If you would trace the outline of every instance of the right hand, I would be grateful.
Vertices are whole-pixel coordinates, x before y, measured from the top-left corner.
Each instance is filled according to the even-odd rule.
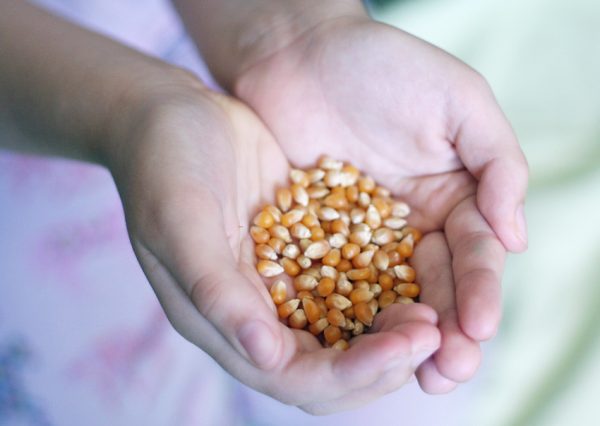
[[[265,202],[272,201],[276,186],[286,183],[289,166],[279,147],[261,122],[248,108],[230,98],[206,90],[195,84],[166,84],[159,95],[147,96],[131,117],[119,118],[124,125],[122,136],[113,147],[109,163],[123,201],[131,241],[139,261],[170,321],[179,333],[205,351],[230,373],[244,383],[283,402],[296,405],[311,413],[328,413],[361,405],[403,385],[419,365],[439,347],[440,335],[436,325],[437,315],[431,308],[418,304],[389,310],[394,317],[375,334],[361,336],[347,352],[322,348],[317,339],[305,331],[291,330],[278,321],[274,305],[264,283],[256,271],[253,244],[248,232],[250,221]]]

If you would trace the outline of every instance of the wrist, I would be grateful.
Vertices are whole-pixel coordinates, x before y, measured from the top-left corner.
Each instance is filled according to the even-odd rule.
[[[154,70],[148,70],[143,77],[130,84],[114,101],[107,120],[105,142],[99,149],[100,162],[110,170],[114,177],[125,175],[132,160],[139,150],[145,132],[166,110],[185,105],[197,104],[207,96],[207,90],[200,80],[190,73],[184,70],[164,64],[160,64],[159,68]]]
[[[307,34],[317,33],[319,27],[329,22],[340,20],[369,19],[368,14],[361,0],[333,0],[325,2],[318,0],[299,0],[301,1],[281,2],[275,7],[270,3],[262,8],[255,8],[254,15],[244,21],[238,30],[236,43],[238,50],[237,63],[229,81],[224,81],[226,87],[235,92],[235,87],[244,72],[263,60],[274,55],[283,50],[292,50],[295,41]]]

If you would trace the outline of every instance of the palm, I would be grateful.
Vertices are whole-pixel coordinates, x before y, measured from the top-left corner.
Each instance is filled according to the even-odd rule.
[[[453,386],[431,370],[455,381],[462,381],[471,376],[479,362],[479,346],[458,325],[457,310],[471,336],[487,338],[493,333],[499,309],[499,293],[497,288],[474,292],[471,296],[455,292],[455,280],[471,267],[473,256],[491,255],[501,267],[504,252],[496,245],[485,249],[471,237],[474,233],[490,234],[489,228],[475,207],[477,182],[461,162],[457,148],[459,126],[467,115],[468,81],[476,77],[475,73],[445,53],[396,29],[370,21],[337,20],[322,25],[298,38],[293,44],[256,64],[242,76],[236,89],[239,96],[251,105],[267,123],[288,156],[300,166],[312,164],[315,158],[324,153],[352,162],[413,206],[412,222],[428,233],[413,260],[421,272],[418,278],[423,286],[422,300],[435,308],[441,316],[440,328],[443,332],[443,346],[436,356],[436,367],[424,366],[431,372],[420,376],[422,385],[435,392]],[[473,221],[471,228],[464,226],[463,221]]]
[[[179,107],[152,117],[148,126],[139,126],[142,130],[132,141],[141,148],[128,157],[133,162],[122,172],[114,171],[124,201],[132,242],[142,266],[173,325],[185,337],[205,350],[225,368],[245,383],[285,401],[317,412],[332,411],[331,399],[336,408],[368,401],[390,388],[396,388],[407,380],[419,358],[412,353],[421,346],[436,347],[439,335],[431,323],[433,313],[421,307],[415,307],[402,312],[392,309],[388,315],[395,319],[375,336],[366,336],[346,353],[322,349],[317,340],[307,332],[290,330],[278,322],[265,284],[256,272],[253,245],[246,228],[261,205],[272,199],[275,187],[287,181],[288,165],[279,147],[258,119],[246,108],[226,98],[213,96],[208,104]],[[257,319],[270,326],[278,342],[265,349],[270,359],[262,360],[268,367],[266,371],[248,363],[237,333],[247,324]],[[391,359],[397,361],[394,373],[381,380],[379,376]],[[401,334],[384,332],[393,328],[399,329]],[[365,362],[376,366],[365,369]],[[252,335],[253,340],[260,341],[260,336]]]

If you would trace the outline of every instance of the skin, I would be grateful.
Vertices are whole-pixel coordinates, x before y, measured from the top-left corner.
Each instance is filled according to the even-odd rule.
[[[285,403],[297,405],[309,413],[324,414],[361,405],[403,385],[419,365],[440,347],[438,316],[432,308],[421,304],[391,306],[376,324],[378,333],[360,337],[347,352],[323,349],[314,337],[305,331],[292,331],[279,322],[264,283],[255,271],[252,240],[248,237],[248,225],[264,201],[272,201],[275,186],[285,182],[290,165],[270,131],[250,109],[230,97],[211,92],[189,74],[51,16],[23,1],[6,0],[0,19],[0,128],[9,135],[1,140],[3,145],[17,150],[67,156],[104,165],[111,171],[122,200],[131,242],[142,267],[175,330],[209,354],[238,380]]]
[[[286,155],[298,167],[310,166],[321,153],[352,162],[414,207],[409,220],[426,233],[413,258],[423,292],[421,301],[434,308],[439,318],[441,348],[416,371],[420,386],[428,393],[446,393],[473,376],[481,360],[480,343],[494,336],[501,318],[501,280],[506,251],[520,252],[527,248],[527,235],[523,208],[528,176],[527,163],[510,126],[483,77],[451,55],[400,30],[371,20],[357,1],[344,0],[325,2],[302,1],[240,0],[195,2],[176,0],[177,7],[210,66],[224,86],[254,109],[272,132]],[[217,27],[229,29],[228,34],[238,34],[233,39],[208,37]],[[242,18],[250,10],[253,19]],[[353,406],[350,398],[342,407]],[[224,51],[237,53],[223,56]]]

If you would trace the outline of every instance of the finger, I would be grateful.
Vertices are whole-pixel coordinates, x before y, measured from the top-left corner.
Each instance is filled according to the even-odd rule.
[[[142,245],[133,243],[139,258],[170,321],[183,336],[203,349],[228,371],[245,384],[290,405],[308,404],[341,397],[354,389],[359,389],[376,381],[385,371],[385,366],[411,351],[410,343],[403,334],[399,336],[382,334],[374,336],[345,352],[322,348],[317,340],[307,331],[285,329],[283,333],[283,346],[282,365],[270,370],[262,370],[255,368],[249,368],[246,360],[205,317],[200,314],[187,295],[157,258]]]
[[[185,199],[177,198],[170,199],[171,207],[159,220],[160,241],[153,241],[153,246],[157,247],[157,254],[199,311],[227,340],[237,351],[257,366],[263,369],[274,368],[281,360],[281,330],[277,318],[263,296],[244,274],[239,271],[225,233],[220,206],[210,194],[201,194],[197,191],[193,193],[187,193]]]
[[[373,334],[361,335],[353,341],[351,349],[341,355],[336,370],[337,375],[345,380],[341,384],[345,392],[337,392],[342,396],[330,393],[324,399],[302,405],[302,409],[312,414],[329,414],[340,411],[359,407],[368,403],[400,388],[410,379],[417,367],[439,347],[439,333],[434,324],[427,319],[424,320],[418,309],[413,310],[409,308],[396,317],[407,322],[397,323],[387,331],[379,331]],[[358,350],[364,351],[369,350],[376,354],[380,353],[384,345],[389,345],[392,340],[398,344],[396,355],[388,359],[387,364],[373,364],[378,360],[364,358]],[[360,363],[356,361],[360,358],[364,360]],[[367,380],[365,374],[369,375]],[[356,379],[362,376],[360,380]]]
[[[469,171],[478,179],[477,206],[505,246],[507,250],[518,252],[527,249],[527,235],[526,222],[523,209],[528,181],[528,164],[512,129],[497,103],[486,82],[476,86],[480,89],[476,95],[469,97],[469,104],[465,106],[470,112],[460,125],[455,142],[460,158]]]
[[[442,337],[440,349],[433,356],[436,369],[442,376],[454,382],[463,382],[472,378],[479,366],[481,358],[479,343],[465,334],[459,325],[457,311],[454,280],[453,278],[450,252],[444,235],[440,232],[428,233],[422,240],[417,247],[412,261],[417,272],[417,281],[421,286],[420,300],[435,309],[439,317],[439,327]]]
[[[420,365],[416,372],[416,377],[421,388],[425,392],[429,394],[442,394],[449,393],[457,387],[457,383],[444,377],[437,369],[435,361],[433,359],[429,359]]]
[[[501,316],[501,279],[506,252],[503,246],[480,213],[476,206],[474,198],[470,197],[458,205],[449,216],[445,226],[446,236],[452,256],[452,266],[456,291],[456,303],[460,327],[470,337],[479,341],[489,339],[495,335]]]

